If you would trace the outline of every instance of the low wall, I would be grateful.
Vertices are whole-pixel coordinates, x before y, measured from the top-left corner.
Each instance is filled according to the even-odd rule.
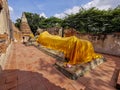
[[[90,35],[83,35],[78,38],[85,39],[86,39],[92,42],[93,45],[96,52],[109,54],[113,55],[120,56],[120,35],[110,34],[112,35],[105,35],[97,36],[99,35],[94,36]]]
[[[66,32],[64,29],[65,33],[64,31],[64,36],[69,36],[67,35],[71,36],[75,35],[76,36],[79,38],[83,39],[88,40],[91,42],[92,42],[94,48],[96,52],[101,53],[109,54],[113,55],[120,56],[120,33],[119,32],[117,33],[109,34],[105,35],[101,34],[97,35],[87,34],[82,34],[79,32],[74,30],[68,29],[70,30],[66,30]],[[74,31],[74,33],[72,32]]]
[[[2,53],[0,56],[0,70],[4,69],[6,63],[9,56],[11,52],[12,46],[13,46],[12,41],[7,48],[5,53]]]
[[[109,54],[113,55],[120,56],[120,33],[116,33],[105,35],[96,35],[82,34],[79,32],[73,29],[65,29],[64,32],[64,36],[67,37],[75,35],[76,36],[79,38],[89,40],[91,42],[92,42],[94,48],[96,52],[101,53]],[[54,31],[54,27],[51,31],[51,28],[49,33],[52,34],[56,34],[54,33],[56,29]]]

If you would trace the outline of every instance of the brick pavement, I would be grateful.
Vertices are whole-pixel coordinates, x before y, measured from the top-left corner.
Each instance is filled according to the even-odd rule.
[[[0,90],[78,90],[82,89],[89,90],[115,90],[115,89],[112,85],[113,80],[112,78],[114,77],[113,74],[116,67],[120,68],[120,58],[112,56],[107,55],[103,55],[107,58],[107,61],[88,73],[85,74],[85,76],[81,77],[77,80],[76,81],[72,80],[71,80],[66,77],[55,68],[54,68],[53,64],[56,62],[55,58],[52,57],[47,55],[41,51],[36,48],[32,46],[27,47],[22,44],[15,43],[11,54],[6,64],[5,69],[5,71],[4,69],[1,75],[0,73]]]

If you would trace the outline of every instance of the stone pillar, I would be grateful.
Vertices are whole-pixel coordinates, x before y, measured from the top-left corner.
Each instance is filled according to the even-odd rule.
[[[64,35],[62,26],[59,30],[59,36],[63,37]]]

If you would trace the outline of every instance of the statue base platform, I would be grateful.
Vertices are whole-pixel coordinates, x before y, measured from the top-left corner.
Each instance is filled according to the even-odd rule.
[[[105,57],[97,59],[93,60],[90,62],[83,64],[74,65],[70,68],[68,68],[64,66],[65,58],[63,54],[64,53],[61,53],[57,51],[50,49],[43,47],[45,46],[35,44],[31,44],[40,50],[41,51],[47,54],[48,55],[54,57],[52,58],[56,58],[56,63],[54,65],[59,71],[69,78],[75,80],[80,77],[82,76],[87,72],[93,69],[101,64],[107,60],[104,58]]]
[[[82,76],[87,72],[93,69],[99,65],[106,61],[105,58],[98,58],[100,59],[91,60],[93,61],[83,64],[74,65],[71,67],[70,68],[66,67],[65,66],[63,61],[58,61],[55,63],[55,67],[66,76],[71,79],[76,80],[77,78]]]

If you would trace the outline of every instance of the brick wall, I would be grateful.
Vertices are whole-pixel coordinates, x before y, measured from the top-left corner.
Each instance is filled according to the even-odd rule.
[[[2,7],[0,10],[0,67],[2,67],[3,69],[4,65],[4,64],[6,61],[10,51],[11,39],[12,34],[11,36],[12,32],[11,34],[10,22],[10,18],[8,6],[7,0],[0,0],[0,5],[2,5]],[[2,4],[1,3],[2,1]]]
[[[81,34],[76,31],[77,32],[73,34],[79,38],[83,39],[88,40],[91,42],[92,42],[94,48],[96,52],[108,54],[119,56],[120,56],[120,33],[115,33],[107,35],[93,35],[85,34]],[[63,36],[70,35],[71,32],[70,31],[64,34],[67,34],[65,35]]]

